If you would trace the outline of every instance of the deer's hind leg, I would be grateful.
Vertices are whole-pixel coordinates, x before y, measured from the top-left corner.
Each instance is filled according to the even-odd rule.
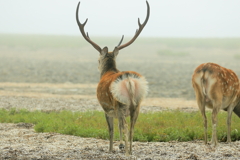
[[[132,154],[132,145],[134,133],[134,127],[138,117],[140,108],[140,104],[136,105],[138,106],[133,106],[130,110],[130,122],[131,120],[130,124],[131,122],[130,127],[130,141],[129,139],[130,143],[130,154]]]
[[[207,144],[207,127],[208,129],[207,124],[207,119],[205,111],[206,102],[206,98],[201,91],[201,87],[195,83],[194,82],[194,87],[196,98],[197,103],[200,111],[203,118],[204,132],[204,144]]]
[[[217,101],[216,100],[213,104],[212,117],[212,137],[211,144],[215,147],[216,147],[218,142],[217,137],[217,115],[220,110],[220,109],[222,105],[222,103]]]
[[[199,109],[203,118],[204,133],[204,144],[207,144],[208,139],[207,132],[208,128],[207,123],[207,119],[205,111],[205,99],[197,99],[197,104],[198,102]]]
[[[114,129],[114,118],[113,117],[109,117],[105,112],[105,117],[108,125],[109,133],[110,142],[109,147],[109,152],[112,152],[113,148],[113,143]]]
[[[125,148],[125,152],[127,156],[129,155],[128,142],[128,126],[126,120],[126,114],[125,116],[126,112],[125,105],[120,105],[118,113],[119,128],[120,136],[120,143],[119,148],[121,149]],[[122,137],[123,139],[122,134],[123,133],[124,133],[125,147],[123,144]]]
[[[120,141],[119,148],[120,150],[124,149],[123,138],[123,130],[124,126],[123,128],[124,125],[122,121],[123,120],[119,118],[118,121],[119,119],[119,125],[118,123],[119,131]]]

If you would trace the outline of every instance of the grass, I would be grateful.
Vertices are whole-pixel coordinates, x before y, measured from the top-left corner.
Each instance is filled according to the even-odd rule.
[[[25,110],[19,110],[13,109],[9,110],[1,109],[0,112],[0,123],[17,123],[22,122],[27,123],[31,123],[35,124],[34,128],[36,132],[55,132],[59,133],[84,137],[91,137],[104,139],[108,139],[108,132],[107,125],[105,119],[104,113],[96,111],[90,112],[73,112],[69,111],[53,112],[46,112],[36,111],[32,112]],[[199,112],[190,113],[178,111],[163,111],[165,112],[148,113],[144,114],[140,114],[135,127],[134,141],[151,142],[185,141],[198,140],[203,140],[203,127],[202,118]],[[226,141],[226,119],[227,115],[226,112],[220,112],[218,115],[218,129],[217,127],[218,139],[221,141]],[[240,125],[239,127],[240,120],[237,116],[233,115],[232,120],[232,131],[231,136],[233,141],[240,140]],[[209,125],[208,133],[209,139],[211,134],[211,118],[210,120],[211,113],[209,112],[207,113],[208,119],[208,127]],[[118,128],[117,120],[115,120],[115,139],[119,139]]]

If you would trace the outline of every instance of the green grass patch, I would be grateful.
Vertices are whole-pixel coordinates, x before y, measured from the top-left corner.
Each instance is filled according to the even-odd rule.
[[[189,55],[189,53],[185,52],[178,52],[170,50],[160,50],[159,52],[158,50],[158,55],[163,56],[172,56],[183,57]]]
[[[36,132],[53,132],[84,137],[91,137],[104,139],[108,139],[108,132],[106,120],[103,112],[94,111],[92,112],[73,112],[69,111],[53,112],[46,112],[36,111],[32,112],[25,110],[19,110],[13,109],[9,110],[1,109],[0,112],[0,123],[17,123],[22,122],[35,124],[34,128]],[[165,112],[148,113],[144,114],[140,114],[135,127],[134,141],[151,142],[149,141],[155,142],[182,141],[201,140],[204,138],[203,133],[203,121],[202,117],[199,112],[195,112],[191,113],[178,111],[163,111]],[[226,141],[226,130],[227,132],[226,119],[227,115],[226,112],[220,112],[218,115],[218,125],[217,132],[219,141]],[[233,115],[232,120],[232,131],[231,136],[233,141],[240,140],[240,125],[239,127],[240,120],[237,116]],[[208,135],[210,140],[211,134],[211,113],[207,111],[208,123]],[[115,140],[119,139],[118,128],[118,124],[116,119],[115,121]],[[128,120],[129,123],[129,117]]]

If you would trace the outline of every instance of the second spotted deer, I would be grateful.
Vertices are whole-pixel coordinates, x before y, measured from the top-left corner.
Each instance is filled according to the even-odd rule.
[[[144,98],[147,94],[148,90],[147,82],[143,76],[136,72],[132,71],[126,71],[122,72],[117,69],[116,62],[116,58],[120,50],[128,46],[134,42],[141,32],[147,23],[150,13],[150,8],[148,3],[146,0],[147,8],[147,15],[145,20],[142,25],[138,19],[139,28],[136,32],[133,38],[128,42],[122,45],[121,44],[123,37],[119,43],[112,52],[108,52],[108,47],[101,48],[89,38],[88,34],[85,33],[84,28],[87,22],[87,19],[82,25],[79,20],[78,13],[80,2],[78,4],[76,12],[76,19],[81,33],[85,40],[89,42],[99,53],[99,61],[100,81],[97,88],[97,97],[100,104],[105,112],[105,115],[109,130],[110,142],[109,149],[110,153],[113,149],[113,142],[114,124],[113,122],[114,118],[117,118],[119,123],[120,139],[120,143],[119,148],[121,149],[125,148],[126,155],[132,154],[132,145],[134,129],[135,124],[138,117],[141,103]],[[130,133],[128,133],[128,126],[125,117],[130,116]],[[124,133],[125,147],[123,141],[123,133]],[[130,141],[130,148],[128,145],[128,141]]]
[[[227,111],[228,115],[227,120],[227,142],[231,142],[231,117],[233,112],[240,117],[240,89],[239,80],[236,74],[231,70],[214,63],[204,63],[197,67],[194,72],[192,77],[192,81],[193,87],[195,91],[197,103],[204,119],[204,132],[205,144],[207,144],[207,120],[205,112],[205,105],[212,110],[212,138],[211,142],[213,146],[217,146],[217,114],[221,109]]]

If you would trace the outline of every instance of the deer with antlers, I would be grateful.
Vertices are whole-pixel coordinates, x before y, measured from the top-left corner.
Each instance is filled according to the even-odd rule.
[[[204,140],[207,145],[207,120],[205,112],[205,105],[212,110],[212,137],[211,144],[216,147],[217,143],[217,130],[216,132],[217,124],[217,116],[218,112],[222,109],[227,111],[228,115],[227,120],[227,142],[231,143],[231,121],[232,111],[240,117],[240,89],[239,80],[236,74],[231,70],[220,66],[220,65],[213,63],[204,63],[197,67],[194,72],[192,78],[192,84],[195,91],[196,98],[198,106],[200,110],[204,120]]]
[[[123,40],[124,36],[123,36],[119,43],[112,52],[108,52],[108,47],[101,48],[89,38],[89,35],[85,33],[84,28],[86,24],[88,19],[82,24],[80,23],[78,15],[80,3],[79,1],[76,11],[76,20],[82,35],[85,39],[88,42],[100,53],[99,58],[99,64],[98,68],[100,72],[100,81],[97,88],[97,97],[100,104],[105,112],[105,115],[108,126],[109,132],[110,142],[109,149],[110,153],[113,149],[114,118],[117,118],[119,123],[120,139],[120,143],[119,148],[121,149],[125,148],[126,155],[132,154],[132,145],[134,130],[134,126],[138,117],[141,102],[146,95],[148,90],[147,82],[143,76],[136,72],[132,71],[126,71],[122,72],[117,69],[116,64],[116,58],[120,50],[132,44],[140,34],[143,29],[147,23],[150,13],[150,8],[148,3],[146,0],[147,8],[147,15],[145,20],[143,24],[141,24],[139,18],[138,21],[139,28],[136,32],[133,38],[128,42],[122,45],[121,44]],[[125,117],[130,116],[130,132],[128,135],[128,126]],[[130,146],[128,149],[128,137],[130,140]],[[125,145],[124,147],[123,140],[123,132],[124,134]]]

